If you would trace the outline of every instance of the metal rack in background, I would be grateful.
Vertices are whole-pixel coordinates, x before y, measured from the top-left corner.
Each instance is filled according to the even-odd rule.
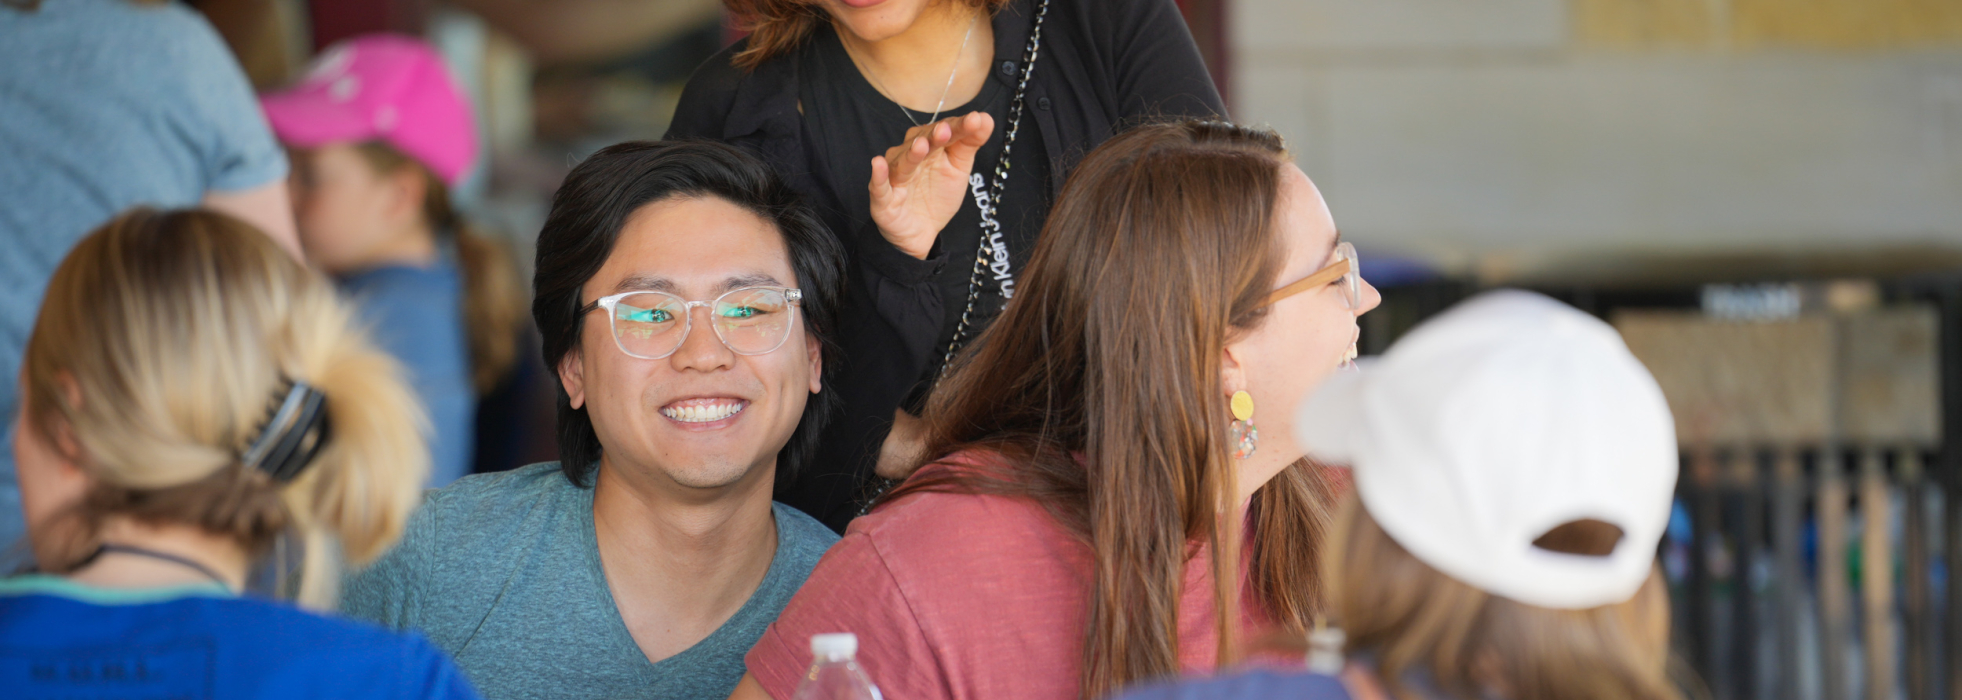
[[[1961,558],[1962,452],[1962,273],[1877,279],[1716,285],[1680,280],[1665,284],[1539,285],[1533,287],[1616,324],[1669,394],[1684,452],[1676,517],[1658,555],[1670,576],[1677,654],[1695,674],[1684,681],[1718,699],[1962,698],[1962,589],[1951,573]],[[1383,289],[1384,304],[1362,319],[1364,354],[1378,354],[1410,327],[1479,290],[1470,282],[1438,281]]]

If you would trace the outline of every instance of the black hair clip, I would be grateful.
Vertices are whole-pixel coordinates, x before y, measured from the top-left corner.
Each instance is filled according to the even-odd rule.
[[[282,386],[283,394],[272,416],[260,429],[259,435],[240,457],[246,468],[260,469],[279,482],[289,482],[300,474],[324,446],[329,436],[325,394],[307,383],[288,380]]]

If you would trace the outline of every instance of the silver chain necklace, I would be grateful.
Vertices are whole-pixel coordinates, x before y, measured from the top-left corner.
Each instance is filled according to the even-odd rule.
[[[902,110],[903,115],[916,127],[937,122],[938,116],[944,108],[945,99],[950,92],[952,83],[958,73],[958,69],[966,47],[971,39],[973,31],[981,13],[977,12],[971,20],[965,36],[957,52],[941,96],[931,117],[925,124],[914,118],[913,111],[898,102],[894,93],[885,87],[874,72],[861,67],[861,71],[870,79],[878,90]]]

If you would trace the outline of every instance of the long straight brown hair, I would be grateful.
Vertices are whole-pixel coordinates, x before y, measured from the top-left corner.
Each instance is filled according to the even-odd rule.
[[[1226,443],[1229,415],[1222,379],[1222,351],[1229,342],[1256,327],[1287,251],[1272,226],[1287,154],[1278,135],[1219,122],[1188,121],[1144,126],[1117,136],[1090,154],[1071,177],[1046,223],[1014,302],[949,371],[925,413],[928,461],[966,450],[1000,453],[1012,467],[1000,474],[927,468],[888,495],[888,501],[919,491],[986,493],[1031,498],[1090,546],[1095,564],[1080,691],[1097,698],[1137,682],[1178,672],[1178,605],[1189,542],[1209,543],[1221,664],[1237,659],[1240,544],[1250,542],[1251,603],[1286,629],[1305,630],[1317,610],[1320,538],[1327,522],[1327,487],[1315,465],[1297,461],[1256,493],[1244,524],[1234,516],[1235,468]]]

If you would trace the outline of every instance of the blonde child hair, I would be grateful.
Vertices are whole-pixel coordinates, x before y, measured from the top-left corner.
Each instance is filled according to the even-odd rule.
[[[1670,605],[1661,571],[1653,568],[1639,591],[1628,601],[1581,610],[1552,610],[1509,600],[1451,578],[1415,557],[1388,535],[1356,499],[1349,499],[1339,511],[1325,553],[1325,591],[1332,611],[1347,636],[1347,652],[1371,654],[1386,692],[1399,700],[1419,697],[1403,682],[1405,671],[1426,671],[1443,692],[1472,699],[1494,690],[1510,700],[1554,700],[1565,698],[1628,700],[1683,700],[1672,679],[1669,640]],[[1582,519],[1559,526],[1540,538],[1542,548],[1577,555],[1601,555],[1613,549],[1621,534],[1613,525]]]

